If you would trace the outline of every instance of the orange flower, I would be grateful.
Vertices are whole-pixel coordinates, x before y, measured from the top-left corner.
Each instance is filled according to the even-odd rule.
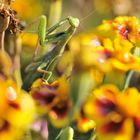
[[[79,112],[76,116],[76,124],[79,131],[83,133],[87,133],[89,131],[94,129],[96,124],[95,125],[95,121],[93,121],[93,120],[86,117],[84,111],[83,113],[83,108],[81,108],[80,114]]]
[[[140,28],[140,21],[135,17],[129,17],[125,16],[121,17],[122,16],[118,17],[112,20],[104,21],[103,24],[100,25],[97,29],[98,34],[103,35],[101,36],[107,37],[111,39],[115,39],[117,37],[121,38],[123,40],[127,40],[131,42],[137,46],[139,46],[140,40],[140,36],[139,32]]]
[[[21,137],[24,132],[25,128],[27,128],[27,125],[33,120],[34,116],[35,106],[33,101],[29,94],[28,95],[25,91],[18,89],[16,83],[15,83],[11,80],[0,80],[0,107],[1,105],[0,112],[0,139],[3,140],[14,140]],[[29,107],[30,105],[30,109]]]
[[[11,4],[12,8],[14,8],[17,12],[20,17],[25,20],[30,20],[31,18],[35,18],[42,14],[42,6],[40,2],[40,0],[35,0],[37,1],[31,0],[23,0],[25,1],[19,0],[17,0]],[[27,11],[25,12],[22,11]]]
[[[68,109],[70,108],[71,104],[70,100],[69,99],[69,85],[67,80],[63,77],[57,80],[59,81],[54,81],[54,82],[50,84],[46,82],[41,79],[39,79],[36,81],[34,83],[32,87],[30,92],[32,96],[35,100],[37,104],[39,111],[40,112],[41,112],[48,115],[52,124],[56,127],[61,127],[65,126],[68,122]]]
[[[126,72],[130,70],[135,70],[139,71],[140,69],[140,61],[139,57],[133,55],[131,52],[134,47],[134,45],[127,40],[121,41],[121,39],[117,38],[116,38],[113,40],[106,38],[100,37],[100,35],[97,36],[91,33],[88,34],[80,35],[75,38],[71,40],[70,45],[71,53],[73,54],[74,58],[75,67],[79,67],[79,69],[89,69],[93,68],[106,73],[106,72],[110,72],[116,69],[121,71]]]
[[[118,88],[112,85],[105,85],[95,90],[92,95],[89,96],[84,107],[84,111],[87,115],[90,118],[95,120],[97,124],[96,123],[97,128],[97,132],[99,140],[105,139],[106,140],[114,140],[118,139],[129,140],[135,139],[133,140],[139,140],[140,136],[140,128],[139,124],[140,120],[140,95],[138,91],[134,88],[128,88],[127,90],[123,91],[122,92],[118,90]]]
[[[12,71],[12,61],[8,54],[7,53],[0,50],[0,75],[3,76],[9,77],[11,75]]]

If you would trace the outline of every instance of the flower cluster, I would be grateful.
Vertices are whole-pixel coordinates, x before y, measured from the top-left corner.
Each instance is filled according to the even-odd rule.
[[[69,99],[69,85],[67,79],[63,77],[62,76],[59,80],[55,81],[54,82],[50,84],[45,81],[41,80],[43,79],[37,79],[33,84],[30,93],[35,101],[38,107],[38,111],[43,114],[48,114],[50,120],[55,127],[61,127],[65,126],[68,122],[68,110],[70,109],[71,105],[71,103]]]
[[[96,124],[97,139],[101,140],[103,139],[108,140],[116,140],[120,139],[129,140],[136,140],[140,139],[140,132],[139,121],[140,117],[139,113],[140,98],[138,89],[135,87],[129,88],[132,77],[135,70],[138,74],[140,69],[139,48],[139,41],[140,37],[139,35],[140,25],[140,21],[134,17],[118,17],[112,20],[105,21],[93,31],[88,33],[81,34],[73,38],[70,43],[70,50],[73,56],[73,60],[74,66],[73,70],[75,78],[80,72],[83,76],[86,72],[90,73],[90,78],[86,77],[90,80],[91,77],[92,88],[90,88],[86,94],[86,96],[81,105],[84,115],[90,120],[94,121]],[[77,89],[80,83],[81,85],[81,76],[77,83]],[[82,89],[83,91],[87,88],[85,83]],[[76,87],[75,85],[72,89]]]
[[[134,70],[139,70],[139,57],[136,57],[133,53],[136,45],[138,48],[139,42],[139,36],[140,22],[134,17],[118,17],[113,20],[108,21],[104,21],[99,27],[97,27],[96,31],[91,33],[86,33],[78,36],[72,39],[70,43],[70,48],[72,52],[75,55],[77,63],[81,63],[80,66],[87,67],[93,67],[93,66],[102,70],[103,71],[108,71],[116,69],[123,71]]]
[[[96,122],[98,137],[101,140],[103,139],[110,140],[122,139],[127,140],[133,140],[131,139],[138,140],[140,137],[140,125],[139,127],[140,116],[139,111],[140,113],[140,95],[138,91],[134,88],[128,88],[127,90],[121,91],[118,88],[113,85],[104,85],[97,89],[93,91],[93,92],[89,97],[86,102],[84,108],[85,112],[89,118],[91,118],[96,121]]]
[[[3,140],[13,140],[18,139],[23,135],[25,130],[29,127],[26,127],[33,121],[35,110],[35,105],[33,100],[26,92],[22,90],[17,87],[16,83],[11,80],[2,80],[1,78],[0,83],[0,107],[1,105],[0,112],[0,139]]]

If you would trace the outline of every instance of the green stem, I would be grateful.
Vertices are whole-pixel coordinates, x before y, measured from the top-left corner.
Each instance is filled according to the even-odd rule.
[[[32,137],[30,130],[27,130],[27,131],[23,139],[24,140],[33,140]]]
[[[14,67],[14,77],[17,83],[19,90],[21,88],[22,82],[21,74],[20,67],[20,61],[21,47],[21,40],[18,35],[18,34],[14,36],[14,42],[15,40],[14,45],[15,43],[14,48],[14,61],[13,59]]]
[[[73,128],[72,128],[68,126],[68,127],[63,128],[60,132],[60,133],[56,138],[55,140],[59,139],[60,140],[73,140],[74,132]]]
[[[59,140],[60,137],[63,131],[63,128],[62,128],[59,133],[56,137],[55,140]]]
[[[4,51],[4,41],[5,31],[1,32],[0,33],[0,50],[3,51]]]
[[[138,57],[140,57],[140,48],[139,47],[135,47],[134,49],[134,53],[133,54]]]
[[[132,79],[133,76],[135,72],[134,71],[130,71],[127,76],[126,79],[124,86],[124,89],[128,88]],[[140,57],[140,48],[139,47],[135,47],[134,50],[133,55],[139,57]]]
[[[124,90],[129,87],[130,82],[132,77],[134,73],[134,71],[130,71],[127,76],[126,79],[124,86]]]
[[[89,140],[96,140],[97,137],[96,134],[93,134],[90,138]]]
[[[6,16],[3,20],[2,26],[3,25],[1,29],[0,30],[0,50],[4,51],[4,44],[5,32],[9,25],[10,19],[9,15],[7,18]]]
[[[106,84],[113,84],[116,85],[121,91],[124,87],[125,79],[125,76],[126,78],[125,73],[122,72],[117,70],[115,70],[109,73],[106,73],[104,79],[103,83]]]

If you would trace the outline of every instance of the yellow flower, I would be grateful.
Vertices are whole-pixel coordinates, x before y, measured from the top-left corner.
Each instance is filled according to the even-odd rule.
[[[0,50],[0,75],[8,77],[11,75],[12,71],[12,61],[8,54],[7,53]]]
[[[21,36],[23,46],[27,47],[31,47],[35,48],[37,43],[38,37],[38,35],[36,34],[26,33],[22,33],[21,35],[20,33],[20,38]]]
[[[38,109],[40,113],[47,114],[49,117],[52,124],[56,127],[61,127],[65,126],[68,122],[68,111],[71,105],[71,103],[69,99],[69,85],[67,80],[63,77],[61,77],[61,78],[54,82],[50,84],[45,81],[41,79],[39,79],[33,83],[32,87],[30,92],[32,96],[36,102]]]
[[[96,122],[97,129],[97,133],[99,140],[130,140],[134,139],[135,140],[139,140],[140,136],[140,124],[139,126],[140,120],[140,95],[138,91],[134,88],[129,88],[121,92],[118,88],[112,85],[104,85],[92,92],[94,93],[90,95],[85,104],[84,109],[85,114],[91,119],[95,120]]]
[[[32,99],[29,94],[28,95],[25,91],[18,89],[16,83],[11,80],[0,80],[0,106],[1,104],[0,113],[0,139],[3,140],[14,140],[20,138],[23,134],[28,125],[31,123],[34,117],[35,107],[34,103]]]
[[[58,61],[56,68],[56,71],[59,76],[64,75],[67,77],[69,77],[71,74],[73,63],[73,56],[69,51],[65,51],[64,53]]]
[[[90,74],[92,80],[96,82],[94,83],[95,87],[98,85],[99,85],[103,82],[104,78],[104,73],[98,69],[91,69]]]
[[[80,51],[81,47],[86,46],[84,47],[89,46],[94,47],[101,46],[102,44],[102,40],[104,39],[100,36],[96,35],[96,34],[94,31],[92,32],[83,33],[73,37],[69,43],[71,51],[73,52],[71,53],[76,53]]]
[[[139,71],[140,69],[140,61],[139,57],[135,56],[130,53],[124,53],[121,51],[117,51],[119,52],[116,52],[113,54],[114,56],[115,57],[110,59],[110,60],[113,67],[120,70],[125,71],[134,70]]]
[[[103,42],[103,38],[101,38],[92,33],[82,34],[78,36],[73,38],[70,42],[70,50],[74,58],[74,65],[79,67],[79,69],[88,69],[98,64],[98,58],[100,54],[97,52],[103,49],[102,44]]]
[[[97,34],[99,34],[103,36],[103,37],[107,37],[113,40],[114,39],[117,37],[121,38],[123,40],[127,40],[138,46],[139,46],[140,40],[140,36],[139,32],[140,28],[140,21],[135,17],[119,16],[112,20],[104,21],[103,24],[100,25],[97,29]]]
[[[113,40],[106,38],[100,37],[100,35],[97,36],[97,35],[89,33],[89,34],[80,35],[75,38],[71,40],[70,45],[71,53],[73,54],[74,58],[75,67],[79,67],[79,69],[89,69],[93,68],[106,73],[107,72],[113,71],[115,69],[125,72],[129,70],[140,70],[140,61],[139,57],[133,55],[131,52],[134,47],[134,45],[127,40],[122,41],[119,37],[118,39],[118,37]]]
[[[78,130],[79,131],[83,133],[87,133],[89,131],[94,129],[96,125],[95,122],[94,120],[93,122],[93,120],[86,117],[84,112],[82,107],[80,111],[80,112],[76,114],[76,118],[75,119]]]
[[[16,10],[20,18],[22,18],[24,20],[29,20],[37,17],[41,15],[43,10],[42,6],[43,6],[40,1],[41,0],[35,0],[37,1],[31,0],[23,0],[25,1],[21,0],[17,0],[11,4],[12,8]],[[26,12],[23,12],[24,11]]]
[[[86,133],[90,130],[94,129],[95,127],[95,121],[92,120],[87,118],[79,118],[77,121],[77,127],[80,132],[85,133]]]
[[[102,117],[108,113],[109,112],[113,110],[115,106],[116,96],[118,93],[119,95],[119,91],[115,86],[111,85],[105,85],[100,88],[95,90],[93,94],[89,95],[89,98],[88,98],[86,103],[84,107],[85,110],[84,110],[88,115],[92,119],[95,114],[96,111],[96,116],[100,116]],[[102,103],[100,100],[96,100],[96,98],[100,98],[102,99]],[[107,99],[105,98],[107,95]],[[108,107],[108,109],[105,108]]]

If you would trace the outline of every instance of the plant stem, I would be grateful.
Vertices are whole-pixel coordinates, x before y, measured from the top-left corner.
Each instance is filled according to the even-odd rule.
[[[15,77],[19,90],[21,88],[22,82],[21,74],[20,69],[20,60],[21,46],[21,40],[19,36],[18,35],[17,33],[14,37],[15,44],[14,48],[15,46],[15,50],[14,53],[15,51],[13,63],[14,63],[14,77]]]
[[[5,31],[1,32],[0,33],[0,50],[4,51],[4,43]]]
[[[23,140],[32,140],[32,136],[30,130],[27,130],[26,135],[25,135]]]
[[[8,27],[10,21],[10,17],[8,16],[9,17],[5,17],[3,20],[3,26],[1,30],[0,28],[0,48],[3,52],[4,50],[4,43],[5,31]]]
[[[57,21],[58,23],[61,17],[62,9],[62,0],[48,0],[49,8],[48,14],[49,12],[48,19],[48,27],[49,27],[57,23]]]
[[[124,86],[124,90],[128,88],[132,77],[134,73],[134,71],[130,71],[127,76],[126,79]]]
[[[124,86],[124,90],[130,86],[131,80],[132,80],[134,75],[135,75],[135,71],[132,71],[132,70],[128,72]],[[135,47],[134,50],[133,55],[139,57],[140,57],[140,51],[139,47]],[[137,74],[138,74],[138,73],[137,72]]]

